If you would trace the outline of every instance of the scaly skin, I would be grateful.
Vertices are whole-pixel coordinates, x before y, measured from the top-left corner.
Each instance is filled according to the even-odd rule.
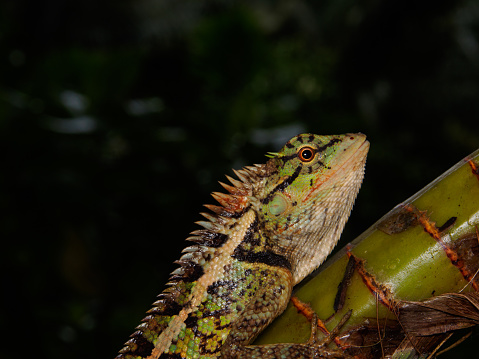
[[[172,273],[168,288],[160,295],[158,300],[117,357],[117,359],[160,358],[233,358],[237,357],[266,358],[332,358],[345,357],[340,352],[328,350],[313,342],[302,344],[278,344],[259,346],[248,345],[277,315],[284,311],[294,286],[321,264],[337,242],[345,224],[362,181],[369,144],[363,134],[351,134],[332,136],[302,134],[293,138],[265,164],[248,167],[235,172],[239,180],[228,178],[233,186],[222,184],[230,194],[212,193],[221,206],[206,205],[214,214],[201,214],[208,220],[197,223],[204,228],[193,232],[188,239],[196,244],[186,248],[178,263],[180,267]]]

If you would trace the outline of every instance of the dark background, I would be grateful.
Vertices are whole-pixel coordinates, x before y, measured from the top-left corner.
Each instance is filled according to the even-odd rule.
[[[0,358],[113,358],[163,287],[189,232],[195,229],[202,203],[214,203],[208,192],[221,190],[216,182],[235,168],[265,161],[264,153],[277,150],[292,136],[302,132],[325,134],[364,132],[371,142],[365,181],[344,236],[345,243],[353,239],[389,209],[410,196],[479,146],[479,5],[477,1],[346,0],[302,1],[209,1],[189,0],[44,1],[7,0],[0,2],[0,138],[1,152],[0,235],[2,239],[0,323],[2,331]]]

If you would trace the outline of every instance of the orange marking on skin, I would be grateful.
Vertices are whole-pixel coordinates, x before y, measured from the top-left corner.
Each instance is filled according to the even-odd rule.
[[[313,187],[312,186],[308,194],[303,200],[303,202],[304,202],[308,201],[310,197],[315,195],[317,189],[319,188],[331,178],[337,171],[337,170],[332,173],[331,172],[328,176],[324,175],[320,178],[323,178],[323,180],[319,181],[316,182]]]
[[[235,212],[240,212],[247,206],[248,202],[248,197],[246,196],[226,195],[223,198],[224,203],[220,203],[225,207],[225,209]]]
[[[435,222],[431,221],[428,217],[426,211],[421,211],[417,209],[417,208],[410,204],[406,204],[404,207],[406,210],[411,212],[417,219],[423,228],[425,232],[435,239],[437,243],[439,243],[443,249],[446,255],[450,260],[453,265],[457,267],[464,279],[471,283],[476,292],[479,288],[478,284],[474,281],[474,274],[467,270],[464,262],[455,251],[451,248],[443,241],[441,237],[440,232],[436,226]]]
[[[341,167],[333,169],[329,168],[328,174],[322,174],[320,178],[323,180],[319,180],[311,188],[308,194],[303,200],[303,202],[305,202],[312,196],[314,196],[314,194],[318,188],[319,188],[325,183],[329,181],[331,177],[335,176],[337,172],[341,170],[346,166],[350,164],[352,159],[349,159],[348,162],[342,163]],[[356,154],[354,154],[352,158],[356,158]]]

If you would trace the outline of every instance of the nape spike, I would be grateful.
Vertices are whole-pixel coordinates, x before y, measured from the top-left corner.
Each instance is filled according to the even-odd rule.
[[[239,190],[238,188],[224,183],[220,181],[219,180],[219,184],[230,193],[234,195],[239,195],[243,194],[243,191]]]
[[[217,201],[224,207],[228,207],[230,204],[230,203],[234,201],[234,197],[232,195],[226,194],[219,192],[213,192],[212,194],[213,198]]]
[[[238,189],[244,189],[244,183],[231,177],[231,176],[226,175],[227,180],[231,183]]]

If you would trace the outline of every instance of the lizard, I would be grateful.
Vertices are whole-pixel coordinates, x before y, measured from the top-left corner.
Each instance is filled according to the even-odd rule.
[[[362,182],[369,143],[362,133],[321,136],[307,133],[295,136],[277,153],[269,153],[270,159],[264,164],[249,166],[234,171],[238,179],[226,176],[231,184],[220,183],[228,193],[215,192],[211,195],[220,205],[204,205],[211,212],[201,213],[207,220],[195,222],[203,228],[193,231],[187,239],[195,244],[185,248],[164,290],[115,359],[216,358],[277,358],[346,357],[333,349],[328,349],[314,340],[301,344],[292,343],[263,345],[250,345],[260,332],[276,317],[284,311],[291,296],[293,287],[322,263],[336,244],[347,220]]]

